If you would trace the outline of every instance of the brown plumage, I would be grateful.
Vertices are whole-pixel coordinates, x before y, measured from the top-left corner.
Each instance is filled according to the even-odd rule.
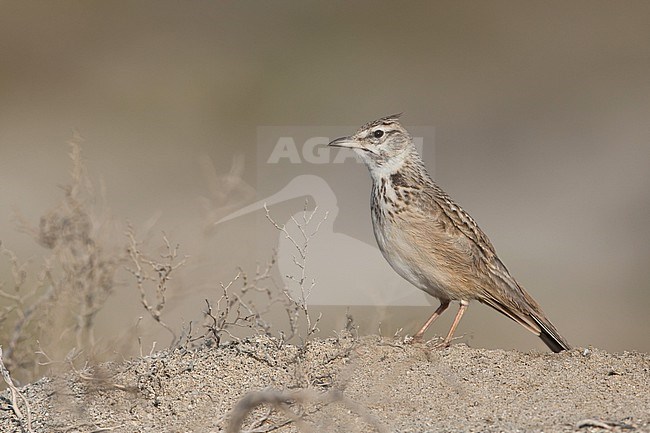
[[[408,133],[400,124],[396,114],[366,124],[352,136],[340,138],[331,142],[331,146],[352,148],[362,158],[369,170],[373,182],[371,198],[371,211],[374,233],[383,255],[398,274],[420,289],[440,300],[441,304],[413,338],[420,339],[428,327],[448,306],[451,301],[460,301],[460,307],[444,343],[448,344],[470,300],[477,300],[492,307],[539,336],[548,347],[555,352],[571,349],[569,345],[547,318],[537,303],[511,275],[498,257],[489,239],[470,216],[458,205],[431,179]]]

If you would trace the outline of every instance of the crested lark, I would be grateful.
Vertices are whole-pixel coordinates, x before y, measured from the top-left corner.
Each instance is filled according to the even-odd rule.
[[[569,345],[547,318],[538,304],[510,274],[497,255],[490,241],[472,218],[431,179],[408,133],[398,121],[399,115],[391,115],[366,124],[353,135],[331,141],[330,146],[351,148],[359,155],[368,168],[372,179],[371,212],[374,233],[381,252],[396,272],[416,287],[439,299],[440,305],[413,338],[419,341],[432,322],[444,312],[452,301],[460,301],[460,307],[443,344],[448,345],[459,322],[470,301],[475,300],[490,306],[521,325],[539,337],[554,352],[571,349]]]

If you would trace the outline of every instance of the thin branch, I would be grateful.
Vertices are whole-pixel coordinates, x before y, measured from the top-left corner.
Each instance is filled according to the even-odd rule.
[[[11,396],[11,401],[10,405],[19,422],[23,425],[28,432],[32,433],[31,407],[25,396],[18,390],[10,376],[9,372],[4,365],[2,348],[0,345],[0,373],[10,390]],[[18,399],[20,399],[25,407],[25,415],[20,409]]]
[[[126,267],[127,271],[134,275],[140,296],[140,301],[142,305],[152,318],[172,334],[172,346],[176,344],[177,338],[175,331],[162,320],[162,312],[166,304],[166,294],[168,285],[172,278],[172,273],[186,264],[188,256],[183,257],[180,261],[177,261],[179,245],[172,246],[166,235],[163,232],[163,240],[166,252],[160,255],[164,262],[155,261],[148,258],[141,252],[132,227],[129,228],[126,233],[129,243],[128,252],[132,267]],[[148,281],[155,286],[155,306],[148,301],[146,287]],[[148,274],[148,269],[154,273],[153,275]]]
[[[289,410],[290,404],[329,404],[337,402],[342,404],[352,411],[356,413],[376,431],[382,433],[388,433],[388,429],[373,415],[364,407],[352,400],[344,396],[342,392],[334,390],[323,393],[310,390],[284,391],[268,389],[267,390],[250,392],[240,399],[231,412],[230,420],[225,433],[240,433],[245,419],[253,410],[262,405],[268,405],[282,412],[287,418],[283,425],[293,422],[300,425],[305,425],[301,415]]]

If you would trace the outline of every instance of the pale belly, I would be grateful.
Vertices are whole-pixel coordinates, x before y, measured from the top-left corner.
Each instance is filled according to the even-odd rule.
[[[395,224],[388,223],[384,220],[380,222],[373,212],[372,217],[374,235],[383,256],[395,271],[414,286],[439,299],[456,300],[462,298],[453,291],[453,279],[438,262],[435,257],[428,257],[419,250],[410,237],[403,229]]]

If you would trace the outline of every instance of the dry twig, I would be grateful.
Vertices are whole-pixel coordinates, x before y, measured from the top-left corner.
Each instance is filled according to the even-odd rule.
[[[114,290],[116,273],[123,257],[113,245],[110,239],[110,220],[105,212],[95,213],[95,193],[81,154],[81,137],[75,134],[69,143],[70,149],[69,155],[72,162],[71,181],[61,187],[65,195],[58,205],[43,215],[37,226],[31,224],[23,217],[16,215],[20,230],[28,234],[39,244],[51,252],[44,258],[42,268],[33,275],[29,273],[28,263],[19,263],[18,258],[8,250],[2,248],[2,254],[9,259],[12,269],[13,289],[0,288],[0,297],[7,299],[10,305],[0,313],[0,321],[4,326],[0,332],[7,342],[5,349],[5,363],[15,376],[31,380],[39,374],[37,361],[32,357],[36,340],[49,342],[47,349],[55,359],[74,346],[91,354],[96,344],[94,337],[96,317]]]
[[[375,431],[382,433],[388,433],[388,429],[373,415],[366,410],[363,406],[346,397],[339,390],[332,390],[323,393],[310,390],[284,391],[270,389],[266,390],[250,392],[240,399],[231,412],[230,421],[226,429],[226,433],[240,433],[245,419],[253,410],[262,405],[268,405],[282,412],[288,419],[264,431],[268,431],[294,421],[300,427],[308,429],[308,425],[304,421],[301,415],[290,410],[290,405],[295,404],[303,405],[308,404],[329,404],[338,402],[360,415],[364,421],[373,427]],[[259,419],[253,423],[257,428],[261,424]],[[268,420],[269,414],[261,418],[262,422]],[[245,432],[251,432],[250,428]]]
[[[166,303],[166,294],[172,273],[185,264],[189,256],[184,257],[177,262],[179,245],[172,247],[166,235],[163,232],[163,240],[165,245],[166,253],[161,255],[163,262],[153,260],[144,255],[140,250],[133,228],[129,226],[129,228],[126,233],[129,242],[128,253],[133,267],[126,268],[136,279],[136,285],[140,294],[141,303],[145,309],[153,319],[171,333],[172,337],[172,346],[176,343],[177,339],[176,334],[172,328],[163,321],[161,315]],[[146,286],[148,282],[152,282],[155,287],[155,305],[151,304],[147,298],[147,291]],[[153,270],[153,275],[149,273]]]
[[[258,263],[255,275],[251,279],[241,267],[234,278],[227,284],[220,283],[222,293],[215,306],[209,300],[205,300],[207,307],[204,312],[206,333],[203,337],[212,337],[217,344],[221,344],[222,336],[227,335],[231,341],[240,341],[240,338],[231,331],[235,329],[248,329],[258,334],[271,336],[271,326],[262,318],[277,301],[272,290],[263,283],[267,281],[272,281],[271,270],[275,263],[275,255],[262,269]],[[262,294],[266,299],[266,304],[264,308],[259,308],[250,300],[245,299],[250,294]],[[233,285],[240,280],[242,286],[238,293],[233,290]]]
[[[31,408],[27,399],[18,389],[11,378],[9,372],[6,368],[3,362],[3,355],[2,348],[0,345],[0,372],[5,382],[10,390],[11,398],[11,406],[12,410],[21,424],[22,424],[27,432],[33,432],[31,422]],[[25,414],[20,410],[19,399],[22,401],[25,408]]]
[[[293,256],[293,263],[298,269],[298,275],[285,275],[286,278],[295,283],[300,296],[295,296],[288,286],[282,290],[294,308],[287,308],[291,331],[291,335],[286,339],[290,339],[296,334],[302,339],[298,325],[300,312],[304,318],[307,326],[305,339],[317,331],[321,315],[314,320],[311,316],[308,307],[308,300],[316,284],[316,280],[308,277],[308,254],[310,242],[318,232],[323,222],[327,219],[329,212],[325,212],[323,218],[318,221],[314,230],[309,229],[318,210],[317,205],[312,211],[308,211],[308,201],[306,200],[300,220],[291,215],[291,221],[300,234],[298,238],[289,231],[286,224],[279,225],[271,216],[268,207],[264,204],[267,220],[279,231],[284,234],[285,238],[292,244],[297,254]]]

